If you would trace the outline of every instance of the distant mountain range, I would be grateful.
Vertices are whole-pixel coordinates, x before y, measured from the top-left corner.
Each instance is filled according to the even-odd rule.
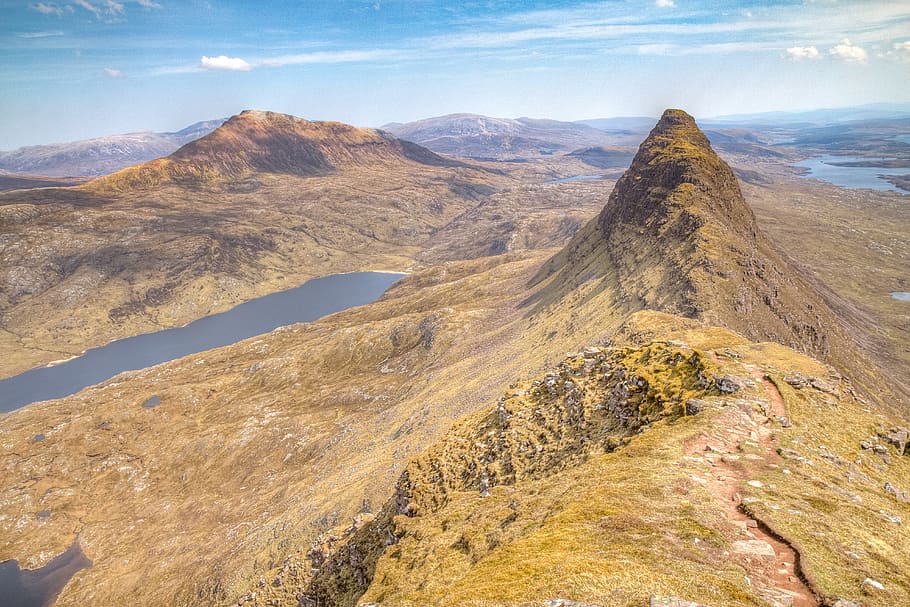
[[[877,103],[851,107],[835,108],[825,108],[800,112],[783,112],[779,111],[759,113],[725,115],[701,120],[701,124],[706,126],[721,123],[745,125],[750,123],[784,125],[804,123],[819,125],[824,125],[863,120],[888,120],[906,118],[910,118],[910,104]]]
[[[226,118],[198,122],[176,132],[141,132],[115,135],[72,142],[22,147],[12,151],[0,152],[0,172],[60,177],[69,176],[95,176],[107,174],[134,165],[171,154],[185,144],[204,136],[223,124]]]
[[[520,118],[516,119],[496,118],[473,114],[452,114],[403,124],[393,123],[380,127],[399,138],[415,142],[436,152],[477,159],[504,160],[544,156],[572,151],[580,148],[616,144],[606,132],[585,124],[543,119]]]

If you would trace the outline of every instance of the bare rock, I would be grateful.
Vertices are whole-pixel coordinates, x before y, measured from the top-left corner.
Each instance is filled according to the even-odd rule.
[[[657,595],[652,595],[650,598],[649,607],[707,607],[705,605],[689,601],[676,597],[661,596]]]
[[[769,543],[759,540],[743,540],[734,542],[731,550],[734,554],[738,554],[750,559],[763,560],[770,563],[774,561],[776,557],[774,549]]]
[[[896,447],[899,455],[903,455],[907,444],[910,440],[910,431],[904,428],[892,428],[889,433],[882,435],[882,438],[887,442]]]
[[[705,410],[710,406],[708,402],[701,399],[694,398],[690,399],[686,402],[686,415],[694,415],[699,413]]]
[[[890,494],[898,501],[904,503],[910,503],[910,494],[905,490],[900,489],[888,481],[884,486],[885,491]]]
[[[752,382],[746,378],[728,375],[714,377],[714,382],[716,386],[722,393],[731,394],[740,390],[752,384]]]
[[[861,587],[862,591],[867,594],[872,594],[878,591],[884,591],[885,588],[883,584],[871,578],[867,578],[862,582]]]

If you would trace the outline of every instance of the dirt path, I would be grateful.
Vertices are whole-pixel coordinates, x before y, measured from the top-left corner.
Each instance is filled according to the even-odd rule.
[[[708,469],[707,479],[704,486],[720,503],[728,520],[742,527],[741,538],[733,543],[730,558],[744,568],[752,586],[762,598],[774,607],[818,607],[821,602],[803,580],[799,566],[799,555],[786,541],[776,536],[760,522],[741,511],[742,498],[739,492],[742,485],[761,483],[755,477],[768,468],[783,465],[777,452],[776,437],[772,427],[773,418],[787,416],[784,400],[774,384],[756,367],[748,367],[754,379],[763,386],[767,402],[766,415],[753,406],[730,406],[725,408],[715,433],[702,435],[686,444],[686,452],[690,459],[703,460]]]

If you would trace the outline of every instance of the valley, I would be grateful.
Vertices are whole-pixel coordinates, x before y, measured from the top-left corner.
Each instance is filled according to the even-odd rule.
[[[182,324],[326,273],[377,270],[409,272],[377,302],[116,377],[66,398],[31,405],[1,417],[0,557],[37,569],[77,541],[93,565],[75,574],[54,605],[108,604],[293,605],[492,605],[561,604],[644,605],[665,594],[708,605],[782,605],[796,587],[804,604],[890,606],[908,600],[907,547],[893,519],[907,520],[910,465],[892,437],[908,423],[909,307],[889,294],[906,290],[908,198],[896,192],[849,190],[804,179],[790,165],[800,155],[737,136],[717,145],[721,160],[689,115],[667,111],[629,165],[602,171],[607,152],[536,156],[517,163],[446,157],[379,132],[248,111],[170,157],[112,174],[75,188],[18,190],[0,194],[4,376],[129,335]],[[802,582],[781,586],[780,563]],[[867,578],[883,583],[885,591],[865,591]],[[598,172],[602,178],[555,181]]]

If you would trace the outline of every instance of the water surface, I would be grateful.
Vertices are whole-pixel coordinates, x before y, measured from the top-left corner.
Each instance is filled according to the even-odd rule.
[[[396,273],[359,272],[327,276],[311,280],[296,288],[272,294],[241,304],[230,310],[202,318],[185,326],[127,338],[88,351],[82,355],[57,365],[35,369],[0,381],[0,412],[7,412],[32,402],[63,397],[106,380],[124,371],[140,369],[206,350],[231,344],[292,323],[313,321],[325,315],[374,301],[402,276]],[[146,401],[147,409],[158,403]]]
[[[892,298],[897,300],[910,302],[910,292],[892,292],[891,295]]]
[[[91,567],[92,563],[85,555],[76,540],[70,548],[53,559],[44,567],[34,570],[21,570],[16,560],[0,562],[0,604],[4,607],[46,607],[53,604],[57,597],[75,573],[83,569]]]
[[[575,181],[582,180],[595,179],[599,179],[603,177],[603,175],[577,175],[548,181],[545,183],[562,183]]]
[[[806,177],[823,180],[841,187],[886,190],[906,194],[908,193],[880,177],[884,175],[903,175],[910,174],[910,168],[892,168],[860,166],[840,166],[836,163],[870,162],[894,160],[890,158],[872,158],[849,156],[822,155],[813,157],[796,163],[795,166],[806,168],[810,170]]]

